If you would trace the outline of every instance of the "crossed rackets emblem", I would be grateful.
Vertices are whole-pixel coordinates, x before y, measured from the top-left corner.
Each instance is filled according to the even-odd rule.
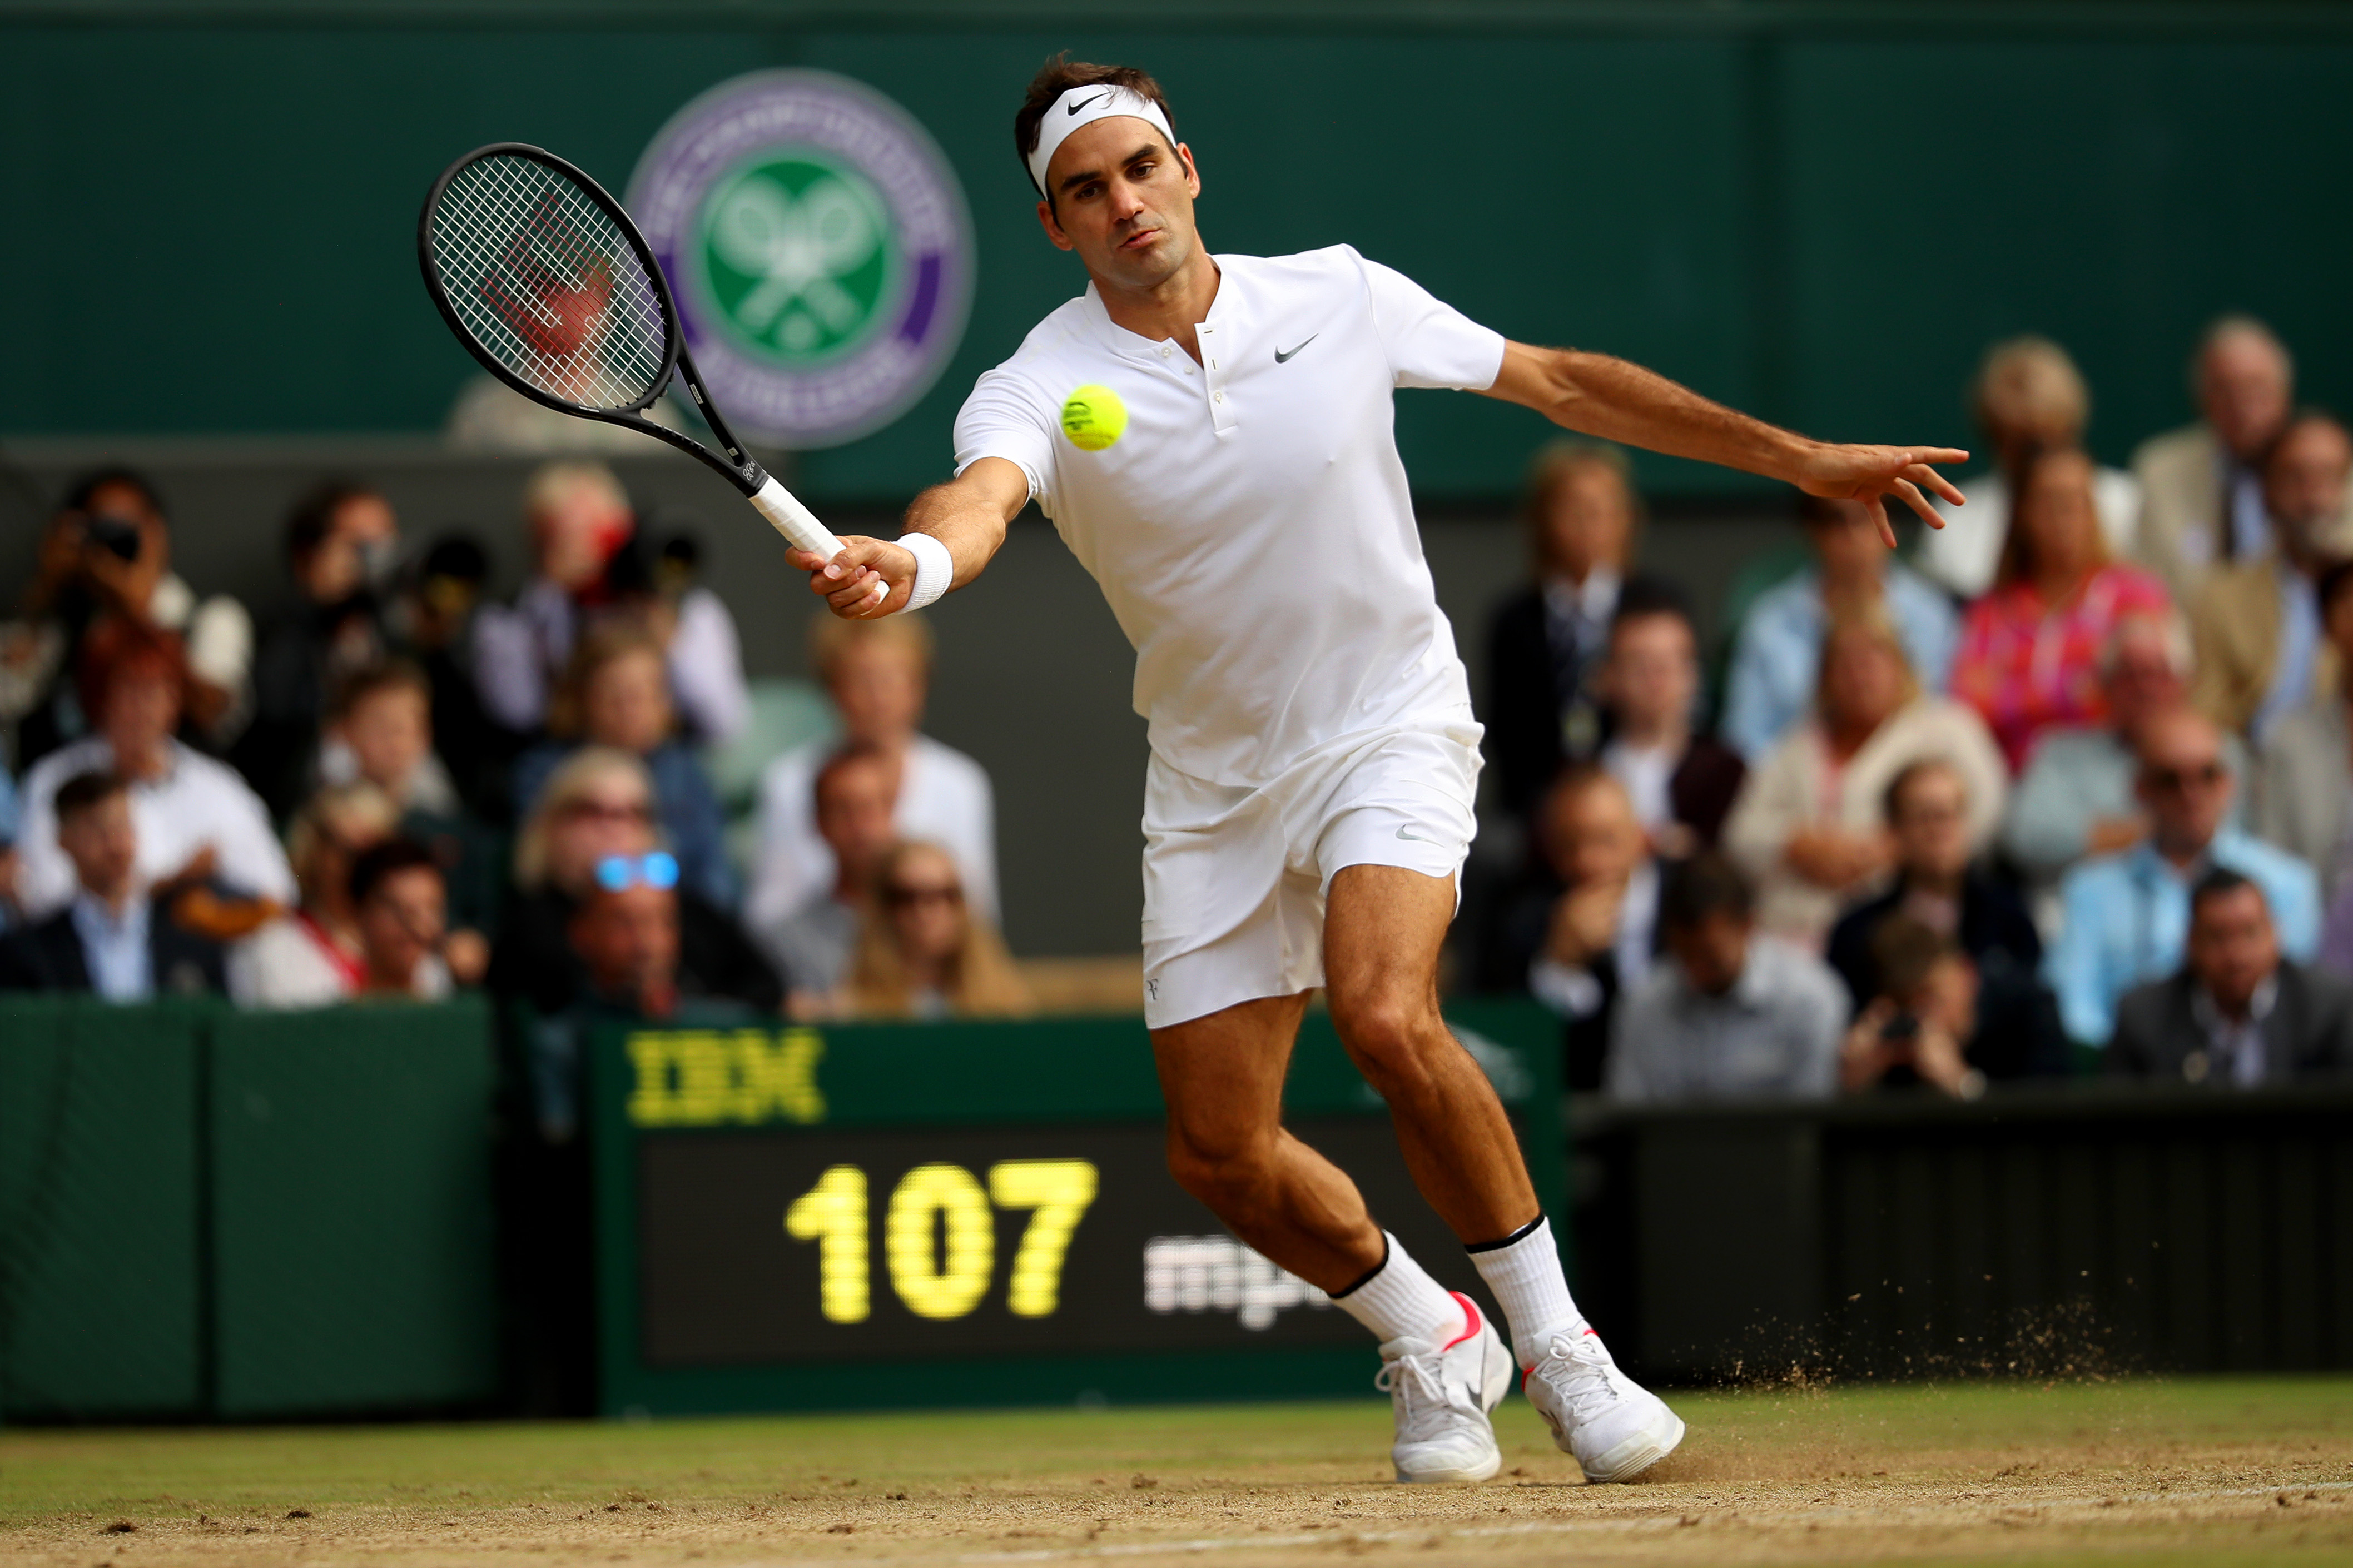
[[[739,329],[756,341],[774,342],[790,352],[807,352],[828,337],[838,339],[854,332],[870,310],[839,281],[869,262],[886,237],[885,221],[870,197],[831,172],[821,174],[797,195],[763,171],[741,178],[715,205],[708,232],[710,243],[726,267],[757,282],[727,310]]]

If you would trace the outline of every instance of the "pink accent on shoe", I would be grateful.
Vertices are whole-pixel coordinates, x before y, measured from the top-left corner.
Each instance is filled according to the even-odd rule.
[[[1450,1293],[1463,1310],[1467,1326],[1462,1332],[1440,1347],[1441,1353],[1472,1338],[1480,1331],[1482,1325],[1481,1314],[1472,1300],[1459,1291]]]

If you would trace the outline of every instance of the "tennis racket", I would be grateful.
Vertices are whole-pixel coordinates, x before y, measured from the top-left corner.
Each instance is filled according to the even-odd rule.
[[[420,215],[417,248],[425,282],[435,305],[457,338],[492,375],[525,396],[559,412],[621,426],[670,444],[722,474],[792,545],[831,560],[842,544],[799,500],[743,450],[712,402],[686,349],[672,293],[645,239],[618,202],[575,165],[539,148],[520,143],[494,143],[462,155],[435,180]],[[675,377],[681,379],[723,453],[644,416]]]

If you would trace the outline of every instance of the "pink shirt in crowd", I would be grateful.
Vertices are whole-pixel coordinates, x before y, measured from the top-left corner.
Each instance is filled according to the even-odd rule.
[[[2162,616],[2170,614],[2170,599],[2158,579],[2139,568],[2112,563],[2096,570],[2079,590],[2058,605],[2048,605],[2031,583],[2017,582],[1997,586],[1968,607],[1952,677],[1952,695],[1978,710],[1998,741],[2013,773],[2022,768],[2036,739],[2047,729],[2098,725],[2106,718],[2098,669],[2099,654],[2118,622],[2136,616]]]

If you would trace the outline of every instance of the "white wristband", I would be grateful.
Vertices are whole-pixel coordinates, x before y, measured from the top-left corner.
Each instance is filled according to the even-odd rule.
[[[924,608],[941,598],[953,584],[954,563],[946,547],[937,538],[923,532],[912,532],[902,535],[896,542],[916,557],[917,570],[910,595],[899,613]]]

